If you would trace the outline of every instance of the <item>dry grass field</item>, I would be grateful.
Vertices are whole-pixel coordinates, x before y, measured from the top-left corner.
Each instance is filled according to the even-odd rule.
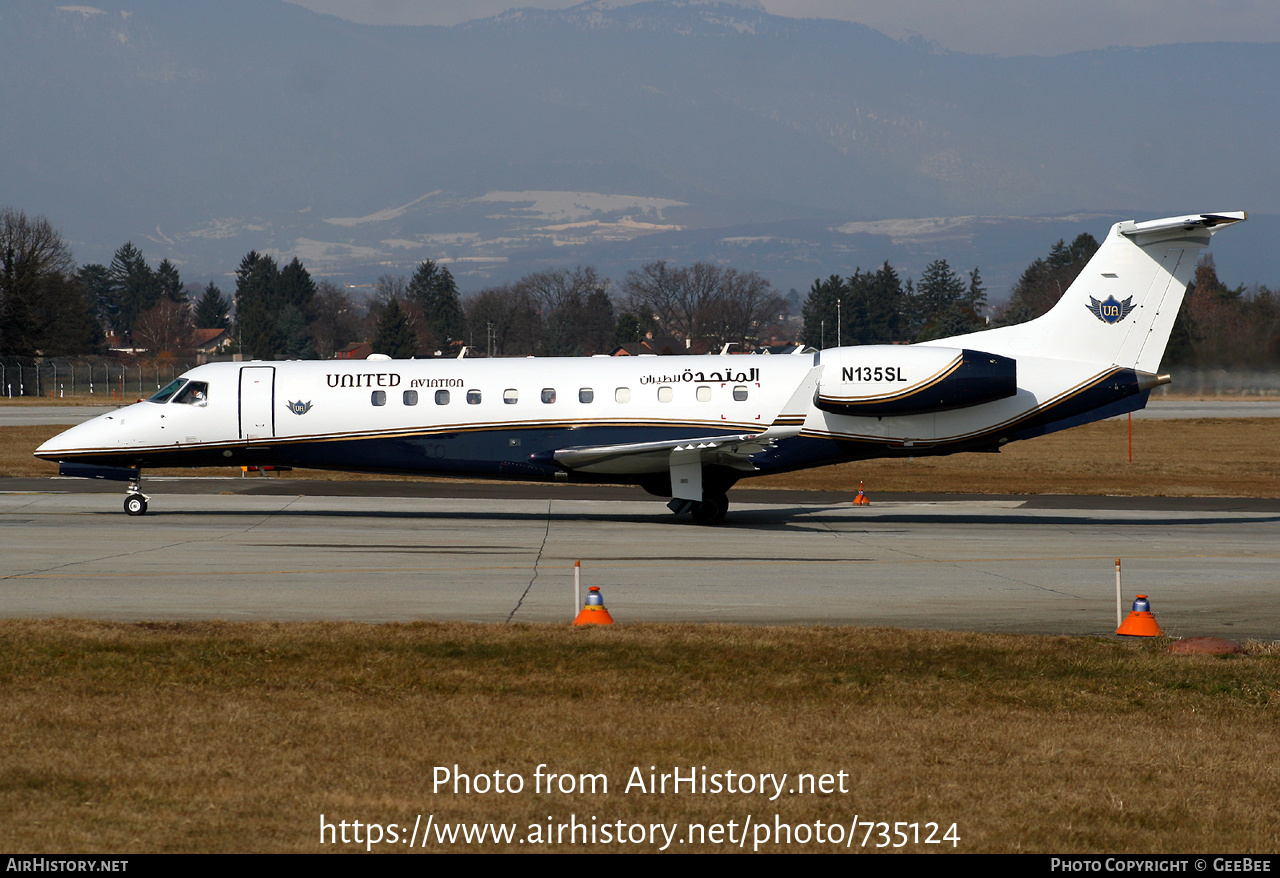
[[[992,493],[1266,497],[1280,497],[1280,419],[1236,419],[1138,420],[1133,422],[1133,463],[1128,462],[1128,424],[1122,420],[1095,423],[1028,441],[1012,443],[999,454],[967,454],[909,460],[865,461],[743,481],[740,486],[856,491],[860,479],[865,482],[868,493],[910,491],[961,493]],[[0,476],[56,476],[56,465],[37,460],[30,454],[38,445],[65,428],[50,426],[0,427]],[[296,470],[283,478],[390,478]],[[214,470],[171,471],[191,475],[212,474]]]
[[[407,835],[415,820],[516,824],[591,822],[736,824],[874,821],[956,824],[960,852],[1274,852],[1280,844],[1274,804],[1280,800],[1280,657],[1270,645],[1230,659],[1169,655],[1161,643],[843,628],[620,626],[610,629],[528,626],[199,623],[131,625],[69,621],[4,621],[0,631],[0,850],[41,852],[250,851],[319,852],[344,846],[320,844],[320,819],[400,824]],[[703,765],[708,773],[771,773],[846,774],[846,792],[780,795],[625,792],[634,767],[646,778]],[[468,774],[519,773],[527,785],[519,794],[458,794],[433,788],[434,769],[455,766]],[[538,765],[546,772],[606,775],[608,793],[533,792]],[[451,845],[433,840],[426,849],[573,850],[569,845]],[[661,845],[611,843],[578,849],[651,851]],[[824,851],[843,847],[793,843],[761,850]],[[907,850],[953,850],[952,845],[912,845]],[[726,840],[694,848],[737,850]]]

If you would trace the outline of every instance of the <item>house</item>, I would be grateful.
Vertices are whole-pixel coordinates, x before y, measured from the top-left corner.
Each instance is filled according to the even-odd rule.
[[[371,344],[364,342],[353,342],[334,354],[334,359],[366,359],[374,352]]]
[[[234,340],[228,329],[214,328],[199,328],[194,330],[191,338],[190,347],[199,354],[212,355],[224,353]]]

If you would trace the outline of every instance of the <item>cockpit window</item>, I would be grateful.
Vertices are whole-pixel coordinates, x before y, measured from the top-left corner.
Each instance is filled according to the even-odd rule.
[[[199,406],[207,405],[207,382],[191,381],[177,394],[173,397],[172,402],[176,404],[185,404]]]
[[[166,403],[186,383],[186,378],[177,378],[172,381],[147,400],[157,403]]]

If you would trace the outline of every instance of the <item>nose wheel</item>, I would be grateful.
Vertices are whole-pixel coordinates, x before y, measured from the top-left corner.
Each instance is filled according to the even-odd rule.
[[[131,516],[137,516],[144,515],[147,511],[149,498],[141,490],[137,481],[131,482],[124,501],[124,511]]]

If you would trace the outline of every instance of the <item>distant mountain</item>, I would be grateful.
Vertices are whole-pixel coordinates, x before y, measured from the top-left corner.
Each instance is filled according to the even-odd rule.
[[[1107,216],[1241,208],[1280,214],[1280,178],[1274,172],[1280,53],[1273,44],[1201,44],[1092,52],[1049,58],[998,58],[945,52],[921,41],[899,42],[858,24],[773,17],[756,5],[670,0],[622,6],[593,1],[562,11],[520,10],[450,28],[362,26],[272,0],[106,0],[89,6],[27,1],[0,6],[0,203],[48,216],[69,237],[80,261],[104,261],[129,238],[152,258],[170,257],[191,281],[229,273],[249,248],[300,256],[314,270],[361,283],[430,258],[450,260],[466,289],[549,265],[588,261],[617,278],[646,259],[722,259],[763,272],[783,288],[897,257],[908,274],[932,252],[967,268],[976,261],[996,292],[1058,237],[1074,237],[1078,225],[993,219],[916,225],[923,234],[891,237],[855,223],[898,218],[1098,215],[1089,231],[1105,233]],[[1266,256],[1241,279],[1280,282],[1280,265]]]

